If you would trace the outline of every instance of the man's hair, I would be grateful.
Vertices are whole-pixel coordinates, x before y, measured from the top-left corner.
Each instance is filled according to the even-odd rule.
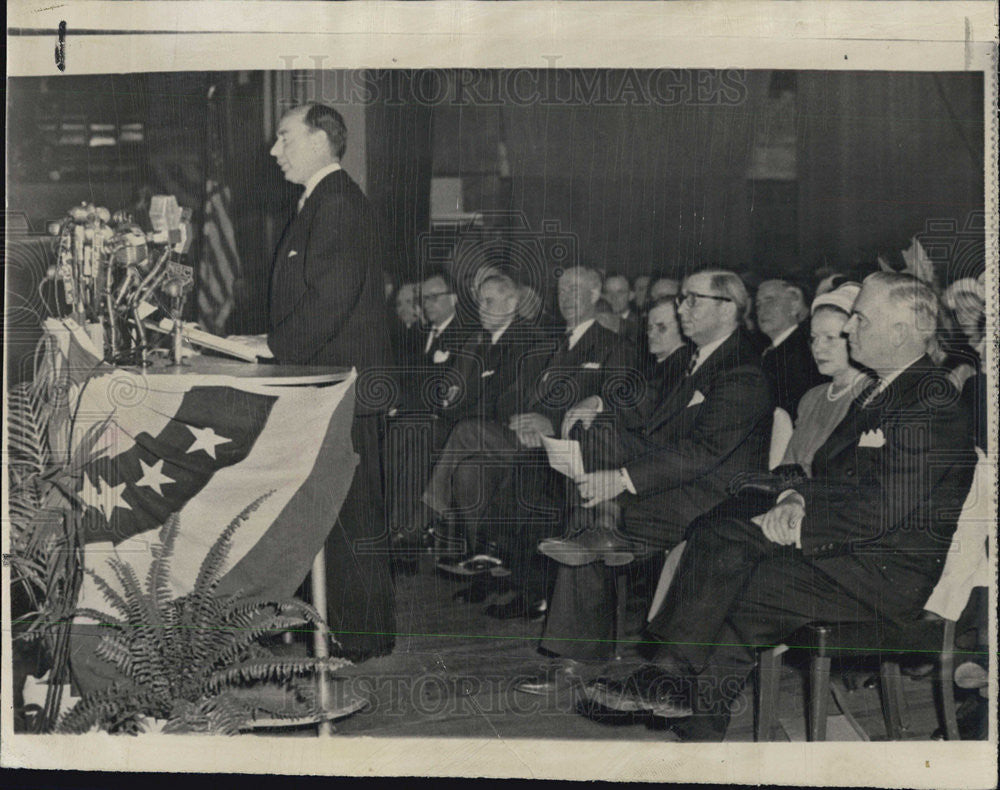
[[[693,274],[710,275],[710,287],[720,295],[728,297],[736,307],[736,320],[739,325],[744,325],[750,310],[750,299],[748,291],[741,278],[735,272],[717,269],[706,269],[691,273]]]
[[[308,103],[294,109],[299,110],[305,108],[303,119],[306,125],[321,130],[326,134],[331,151],[338,160],[342,159],[346,149],[347,137],[347,129],[342,116],[338,111],[327,105],[316,103]]]
[[[866,276],[864,284],[871,282],[885,287],[888,301],[897,306],[907,307],[913,312],[914,326],[918,333],[926,340],[933,336],[938,326],[940,304],[937,296],[931,287],[922,281],[908,274],[893,272],[878,271]]]
[[[423,283],[433,279],[440,279],[445,285],[449,293],[456,293],[455,284],[451,275],[445,269],[435,269],[426,273],[422,281]]]
[[[508,295],[520,295],[521,290],[513,279],[507,275],[500,272],[492,272],[483,278],[477,287],[481,295],[483,288],[490,283],[498,285],[504,293]]]
[[[798,305],[795,317],[796,322],[800,322],[809,316],[810,311],[809,306],[810,302],[806,287],[802,284],[793,279],[786,277],[773,277],[762,281],[761,285],[770,282],[781,283],[786,291],[791,292],[797,297]]]

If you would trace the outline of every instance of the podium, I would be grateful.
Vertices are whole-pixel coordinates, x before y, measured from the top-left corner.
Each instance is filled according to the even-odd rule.
[[[180,365],[154,355],[147,366],[110,366],[86,355],[86,338],[71,329],[50,350],[63,359],[51,369],[68,376],[74,396],[66,444],[74,452],[97,427],[98,451],[81,460],[82,533],[87,535],[83,568],[108,579],[107,562],[126,561],[139,579],[145,577],[150,564],[150,541],[171,516],[179,519],[170,568],[170,595],[180,597],[191,591],[206,552],[237,519],[241,527],[231,533],[227,563],[218,580],[218,594],[277,600],[290,597],[306,574],[310,575],[313,604],[325,621],[327,607],[325,541],[350,487],[357,457],[350,442],[355,374],[352,368],[249,363],[206,355],[189,357]],[[318,725],[320,735],[332,733],[330,680],[325,670],[318,675],[318,714],[307,720]],[[77,602],[84,610],[100,611],[100,591],[85,580]],[[329,633],[324,623],[313,635],[313,657],[329,658]],[[101,660],[83,650],[73,672],[94,678]],[[255,725],[259,727],[300,726],[307,721],[278,719]]]
[[[343,382],[351,373],[351,368],[250,363],[220,357],[195,355],[179,365],[158,358],[142,372],[148,377],[197,376],[200,382],[224,385],[230,379],[240,383],[268,387],[319,387]],[[313,607],[324,617],[324,624],[313,633],[313,656],[320,659],[329,658],[329,632],[325,622],[327,608],[326,589],[326,564],[325,547],[321,547],[313,561],[309,576]],[[320,713],[316,722],[318,736],[328,737],[334,733],[331,719],[323,715],[331,699],[328,673],[324,671],[318,675],[318,698]],[[283,720],[275,719],[257,724],[258,728],[272,728],[295,726],[307,723],[297,719]]]

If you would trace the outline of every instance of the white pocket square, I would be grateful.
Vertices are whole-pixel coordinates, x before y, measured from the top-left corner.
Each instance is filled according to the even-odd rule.
[[[597,362],[585,362],[580,366],[584,369],[601,369],[601,364]]]
[[[287,257],[290,258],[297,255],[298,254],[296,250],[290,250]]]
[[[886,442],[885,437],[881,429],[863,432],[859,439],[858,447],[867,447],[876,448],[883,447]]]
[[[495,370],[486,370],[481,373],[481,378],[486,378],[491,376],[495,374]]]
[[[445,362],[449,359],[450,355],[450,351],[444,350],[439,349],[434,351],[433,358],[433,364],[440,364]]]
[[[687,406],[689,408],[704,402],[705,398],[704,394],[699,390],[695,390]]]

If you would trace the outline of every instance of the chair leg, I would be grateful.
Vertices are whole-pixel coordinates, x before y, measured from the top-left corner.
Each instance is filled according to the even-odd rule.
[[[627,607],[627,579],[628,573],[624,566],[614,570],[615,610],[615,630],[614,659],[619,661],[622,657],[622,652],[625,633],[625,623]]]
[[[900,703],[902,695],[902,678],[899,665],[896,661],[883,661],[880,666],[881,694],[886,733],[889,739],[895,741],[902,739],[902,731],[900,711]]]
[[[777,721],[777,710],[780,697],[780,679],[782,664],[780,648],[769,648],[759,652],[755,688],[755,707],[756,711],[755,732],[755,742],[769,742],[773,739],[774,731]]]
[[[954,653],[955,621],[946,620],[944,626],[944,634],[942,651],[939,664],[938,681],[946,737],[950,741],[960,740],[957,718],[957,709],[954,691]]]
[[[826,731],[828,707],[831,659],[827,656],[816,655],[811,659],[810,670],[809,699],[809,724],[808,741],[824,741],[826,737]]]

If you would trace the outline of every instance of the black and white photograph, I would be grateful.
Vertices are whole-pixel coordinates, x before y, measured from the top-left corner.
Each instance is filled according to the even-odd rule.
[[[17,1],[8,25],[7,164],[4,260],[3,767],[10,768],[532,778],[982,788],[996,783],[997,234],[996,3],[755,3],[747,17],[675,3],[491,3],[103,2],[45,9]]]

